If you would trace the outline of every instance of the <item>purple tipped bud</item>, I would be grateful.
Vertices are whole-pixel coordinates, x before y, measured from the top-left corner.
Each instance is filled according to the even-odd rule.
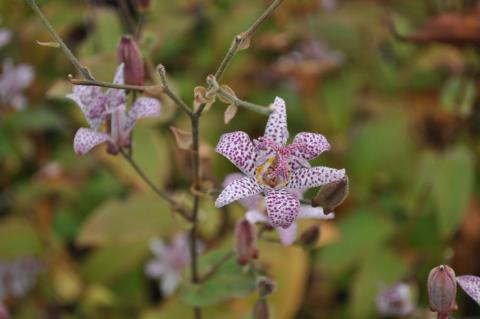
[[[319,239],[321,234],[320,225],[313,225],[303,232],[300,237],[299,242],[300,244],[306,248],[314,248],[317,243]]]
[[[432,269],[430,272],[427,283],[430,306],[431,310],[439,313],[439,315],[445,315],[452,311],[456,310],[456,304],[455,300],[456,296],[456,282],[455,273],[453,269],[446,265],[442,265]]]
[[[256,319],[269,319],[270,317],[268,304],[266,299],[265,298],[261,298],[255,305],[253,311],[253,318]]]
[[[259,294],[262,298],[264,298],[271,294],[272,294],[276,287],[276,283],[269,278],[267,277],[263,277],[263,276],[257,279],[257,287]]]
[[[133,85],[140,85],[140,86],[144,84],[144,64],[142,56],[140,51],[134,39],[131,36],[127,35],[122,37],[119,43],[117,50],[117,56],[120,63],[124,63],[124,79],[126,84]]]
[[[237,222],[235,229],[235,249],[239,263],[243,265],[247,264],[251,259],[255,259],[258,257],[257,242],[257,236],[255,226],[244,218]]]
[[[151,4],[151,0],[136,0],[137,5],[140,11],[146,11],[150,9]]]

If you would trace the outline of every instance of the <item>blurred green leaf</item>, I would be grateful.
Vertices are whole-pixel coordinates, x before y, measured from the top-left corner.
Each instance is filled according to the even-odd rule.
[[[245,272],[244,267],[238,264],[235,258],[231,258],[220,267],[214,275],[208,280],[200,284],[195,285],[191,284],[185,284],[182,288],[181,297],[184,302],[192,306],[203,306],[212,305],[225,300],[235,297],[240,297],[249,293],[255,289],[255,277],[252,271]],[[228,252],[217,250],[209,253],[201,257],[200,270],[207,271],[213,265],[215,265]]]
[[[472,195],[474,178],[474,164],[472,155],[469,150],[463,147],[459,147],[445,153],[442,157],[439,157],[436,169],[432,183],[432,195],[438,218],[441,234],[446,237],[451,236],[458,226],[463,217],[466,212],[469,201]]]
[[[41,241],[37,233],[29,222],[21,218],[11,217],[13,218],[3,219],[0,225],[0,238],[5,239],[0,242],[0,257],[11,259],[26,255],[34,255],[39,253],[43,250]]]
[[[396,256],[386,247],[377,247],[372,253],[363,263],[360,270],[356,273],[352,287],[351,310],[351,318],[357,319],[372,318],[373,312],[375,308],[375,297],[380,291],[382,285],[390,285],[401,279],[408,269],[406,264],[400,258]]]
[[[394,225],[388,221],[365,210],[357,210],[341,221],[339,226],[342,237],[339,243],[328,246],[323,249],[319,255],[320,264],[324,271],[335,274],[346,270],[357,263],[367,259],[378,249],[383,246],[388,238],[393,235]]]
[[[173,215],[168,205],[154,194],[149,193],[147,194],[138,194],[131,196],[125,200],[109,200],[94,211],[81,228],[77,242],[81,245],[106,246],[124,243],[131,243],[141,241],[146,241],[160,233],[167,234],[175,230],[175,224]]]
[[[86,279],[89,282],[108,284],[130,272],[136,268],[140,267],[149,254],[149,247],[147,241],[133,243],[112,245],[104,248],[100,248],[94,252],[86,259],[81,268],[82,277]]]

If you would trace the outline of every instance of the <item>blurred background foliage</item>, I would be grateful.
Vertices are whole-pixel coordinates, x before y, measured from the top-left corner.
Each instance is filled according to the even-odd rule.
[[[336,210],[337,219],[321,224],[321,237],[316,249],[308,251],[296,246],[286,248],[275,242],[261,242],[260,259],[268,275],[277,282],[277,291],[268,299],[275,318],[376,318],[375,299],[381,286],[402,280],[415,287],[419,310],[414,317],[428,318],[425,284],[429,269],[441,263],[450,263],[458,274],[480,274],[480,216],[478,164],[480,126],[479,67],[480,22],[462,25],[469,18],[480,21],[477,1],[459,0],[286,0],[255,36],[249,49],[238,53],[223,80],[242,99],[267,106],[277,94],[287,101],[290,134],[308,130],[326,135],[333,148],[314,163],[347,169],[351,186],[348,200]],[[186,318],[192,316],[188,303],[205,305],[205,318],[247,318],[257,297],[251,291],[251,281],[236,278],[241,269],[234,262],[226,265],[205,291],[180,293],[169,299],[161,297],[157,283],[146,278],[143,267],[150,256],[148,240],[156,235],[166,239],[189,227],[146,187],[122,158],[108,155],[101,146],[90,156],[76,157],[71,146],[75,130],[85,124],[78,107],[64,97],[72,88],[66,76],[75,72],[60,50],[37,45],[36,41],[52,41],[48,33],[24,2],[0,0],[1,27],[13,30],[12,42],[0,50],[1,58],[12,57],[15,62],[33,64],[37,78],[27,91],[28,103],[23,111],[0,108],[0,258],[4,263],[26,255],[36,256],[43,265],[36,286],[23,297],[4,300],[14,318]],[[171,84],[188,102],[193,100],[193,87],[200,85],[219,63],[235,34],[244,30],[270,2],[255,0],[179,0],[175,1],[152,1],[152,7],[140,17],[144,29],[139,44],[150,68],[150,81],[156,81],[153,67],[160,62],[166,66]],[[91,69],[97,78],[110,81],[116,66],[116,46],[125,29],[119,4],[113,0],[80,1],[38,0],[42,10],[82,62]],[[142,121],[134,132],[134,157],[158,184],[172,191],[188,203],[191,171],[187,152],[177,149],[169,125],[188,130],[188,122],[166,98],[161,118]],[[225,175],[236,170],[229,162],[212,151],[222,133],[241,129],[256,137],[262,133],[266,117],[241,109],[229,125],[222,122],[225,105],[218,102],[202,117],[202,174],[218,189]],[[245,212],[237,203],[224,210],[216,210],[210,197],[202,200],[200,223],[202,240],[212,252],[201,258],[207,264],[232,247],[232,225]],[[479,308],[460,294],[458,317],[480,315]],[[301,230],[311,224],[301,221]]]

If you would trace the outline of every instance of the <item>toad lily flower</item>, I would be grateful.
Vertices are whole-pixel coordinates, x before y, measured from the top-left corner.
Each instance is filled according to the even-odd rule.
[[[265,202],[260,195],[255,195],[238,200],[247,210],[245,217],[251,224],[262,223],[271,226],[268,216],[265,213]],[[300,205],[297,219],[308,219],[329,220],[335,218],[335,213],[331,213],[325,214],[323,208],[319,207],[314,207],[307,205]],[[288,246],[292,244],[296,240],[297,234],[297,223],[293,222],[288,228],[276,227],[276,230],[283,245]],[[224,183],[224,187],[236,180],[243,178],[243,174],[239,173],[233,173],[226,176]],[[292,190],[290,191],[300,199],[303,195],[303,190]]]
[[[17,110],[23,109],[27,102],[25,97],[22,93],[32,82],[34,78],[34,72],[32,67],[27,64],[20,64],[15,66],[11,59],[5,59],[3,62],[3,71],[0,75],[0,105],[10,106]]]
[[[189,237],[185,234],[182,233],[175,236],[171,242],[172,243],[167,244],[159,238],[155,238],[150,241],[150,248],[155,257],[146,264],[145,271],[146,275],[154,279],[163,279],[160,286],[162,293],[166,296],[170,296],[175,290],[178,285],[181,281],[183,268],[190,264],[191,259],[189,245]],[[201,244],[197,246],[197,251],[200,252],[203,250],[203,245]]]
[[[274,227],[280,227],[286,229],[291,226],[299,213],[300,201],[295,191],[316,187],[340,180],[345,176],[345,169],[338,170],[326,167],[310,167],[308,162],[330,148],[329,144],[324,136],[319,134],[303,132],[296,135],[291,144],[287,145],[288,134],[286,110],[284,99],[277,97],[273,104],[273,110],[268,119],[264,135],[253,142],[246,133],[240,131],[223,134],[215,150],[224,156],[240,169],[246,176],[231,183],[223,190],[217,199],[215,204],[218,208],[240,199],[260,194],[265,196],[266,209],[269,223]]]
[[[66,96],[78,104],[83,113],[90,127],[88,128],[80,128],[76,133],[74,140],[74,149],[77,154],[84,155],[94,147],[108,141],[108,152],[116,155],[122,147],[130,147],[131,143],[130,138],[130,134],[135,124],[137,119],[157,116],[160,114],[161,106],[159,101],[153,98],[145,97],[141,97],[136,100],[128,112],[126,106],[127,97],[125,91],[121,89],[108,89],[104,94],[99,86],[85,86],[79,85],[74,87],[73,92]],[[124,84],[124,66],[122,63],[117,69],[114,81],[115,84]]]

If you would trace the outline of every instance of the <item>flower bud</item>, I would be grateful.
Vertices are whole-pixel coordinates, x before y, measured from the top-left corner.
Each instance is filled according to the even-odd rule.
[[[239,263],[243,265],[247,264],[250,260],[258,257],[257,242],[257,236],[255,226],[244,218],[237,222],[235,229],[235,249]]]
[[[134,39],[131,36],[127,35],[122,37],[117,48],[117,54],[119,63],[124,63],[124,79],[126,84],[133,85],[144,85],[144,64],[142,56],[140,51]]]
[[[456,296],[456,282],[455,273],[453,269],[446,265],[442,265],[432,269],[429,274],[427,285],[428,287],[428,293],[431,310],[443,315],[455,310],[456,306],[455,300]]]
[[[312,207],[323,207],[326,211],[331,211],[337,207],[345,200],[348,195],[349,191],[349,180],[346,175],[344,179],[322,186],[315,196],[312,200]]]
[[[320,226],[321,225],[313,225],[303,232],[301,236],[300,235],[299,243],[306,248],[314,248],[317,243],[321,233]]]
[[[253,311],[253,318],[256,319],[269,319],[270,317],[269,313],[269,309],[267,301],[265,298],[261,298],[255,305]]]
[[[268,295],[272,294],[276,287],[276,283],[269,278],[263,276],[258,278],[256,285],[260,296],[263,298],[267,297]]]
[[[151,0],[136,0],[136,2],[137,6],[140,11],[146,11],[150,9],[151,5]]]
[[[6,306],[2,303],[0,303],[0,319],[9,319],[10,317],[10,315],[8,310]]]

